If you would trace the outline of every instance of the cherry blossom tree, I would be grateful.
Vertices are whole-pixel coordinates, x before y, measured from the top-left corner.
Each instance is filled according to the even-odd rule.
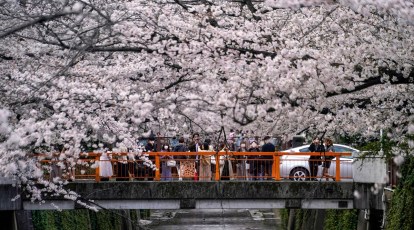
[[[9,0],[0,3],[0,123],[0,171],[2,175],[13,176],[34,193],[33,199],[41,199],[41,191],[52,191],[72,196],[62,189],[64,182],[60,180],[50,182],[42,179],[42,172],[31,154],[38,152],[47,153],[62,152],[61,159],[66,159],[72,167],[78,163],[79,154],[87,148],[100,149],[104,143],[136,149],[136,139],[152,130],[173,134],[199,130],[212,135],[223,127],[227,129],[242,127],[288,138],[302,130],[327,130],[329,134],[359,134],[365,137],[374,136],[379,129],[390,130],[390,138],[396,138],[406,134],[413,121],[414,65],[413,34],[414,4],[407,0],[376,1],[372,0],[299,0],[293,1],[275,0],[257,1],[245,0],[223,1],[152,0],[113,1],[101,0],[77,1]],[[35,182],[47,185],[45,190],[33,190]]]

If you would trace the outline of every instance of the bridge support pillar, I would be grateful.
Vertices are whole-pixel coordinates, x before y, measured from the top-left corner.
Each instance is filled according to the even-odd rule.
[[[357,230],[371,230],[382,229],[382,224],[384,212],[383,210],[373,209],[367,209],[365,210],[359,210],[358,217],[358,219]]]
[[[303,215],[303,219],[302,226],[295,226],[296,228],[310,230],[317,230],[324,229],[324,223],[326,215],[326,210],[324,209],[302,209]]]
[[[288,224],[287,229],[290,230],[294,230],[295,228],[296,212],[296,210],[294,209],[289,209],[289,213]]]
[[[15,218],[14,218],[16,221],[17,226],[16,224],[18,230],[34,230],[32,215],[32,211],[28,210],[16,210],[18,211],[14,211]]]

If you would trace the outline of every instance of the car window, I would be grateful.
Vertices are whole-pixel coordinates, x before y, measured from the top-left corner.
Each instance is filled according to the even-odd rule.
[[[346,147],[340,146],[334,146],[334,152],[350,152],[350,153],[354,152],[354,150]],[[342,156],[343,158],[347,158],[352,159],[352,156]]]
[[[345,147],[339,146],[335,146],[333,147],[335,152],[352,152],[355,150]]]
[[[309,152],[309,148],[307,146],[306,148],[302,148],[298,151],[301,152]]]

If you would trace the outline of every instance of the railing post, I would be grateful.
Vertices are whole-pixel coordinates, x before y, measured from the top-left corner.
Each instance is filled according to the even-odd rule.
[[[273,155],[273,160],[274,158],[273,165],[273,171],[272,169],[273,176],[276,181],[280,181],[281,177],[280,179],[280,157],[279,152],[275,152],[275,155]]]
[[[156,152],[155,159],[156,170],[155,171],[155,180],[158,181],[160,180],[160,157],[158,152]]]
[[[215,159],[216,163],[215,172],[215,181],[219,181],[220,179],[220,174],[219,176],[220,170],[219,171],[220,166],[220,159],[219,159],[220,157],[218,153],[220,152],[217,152],[216,155]]]
[[[340,171],[340,155],[341,157],[340,153],[337,157],[336,155],[336,173],[335,177],[336,176],[335,180],[338,182],[341,180]]]
[[[96,182],[100,182],[100,166],[99,168],[100,164],[100,154],[97,154],[95,158],[95,162],[97,165],[95,172],[95,180]]]

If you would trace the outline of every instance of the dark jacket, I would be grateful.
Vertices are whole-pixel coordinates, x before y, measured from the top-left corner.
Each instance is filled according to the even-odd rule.
[[[324,146],[322,145],[317,145],[313,143],[309,146],[309,151],[312,152],[323,152],[324,150]]]
[[[257,169],[258,160],[259,156],[252,155],[248,155],[248,159],[252,159],[247,161],[250,165],[250,171],[253,172]],[[248,152],[260,152],[260,150],[257,146],[257,148],[249,148]]]
[[[196,143],[192,141],[191,143],[190,141],[188,148],[190,152],[196,152]]]
[[[185,152],[189,151],[188,147],[185,145],[181,143],[177,145],[176,145],[173,150],[175,152]]]
[[[178,145],[174,147],[173,152],[185,152],[189,151],[188,147],[185,145],[181,143],[178,144]],[[186,156],[175,156],[175,159],[185,159],[188,157]]]
[[[320,144],[318,145],[317,145],[313,143],[311,143],[311,145],[309,147],[309,151],[312,152],[323,152],[325,151],[324,146]],[[310,156],[309,160],[310,159],[321,159],[321,156]]]
[[[156,145],[154,144],[147,143],[145,147],[145,152],[155,152],[156,150]]]
[[[256,148],[249,148],[248,152],[260,152],[260,150],[257,146]],[[259,156],[252,155],[248,155],[248,159],[257,159],[258,157]]]
[[[262,148],[261,152],[275,152],[275,145],[274,145],[271,143],[267,143],[263,145]],[[261,158],[266,159],[273,159],[273,156],[264,156]]]
[[[156,152],[156,146],[155,142],[154,144],[147,143],[147,145],[145,147],[145,152]],[[155,156],[150,156],[148,157],[150,160],[154,160],[155,158]]]
[[[197,152],[196,145],[197,145],[196,143],[192,141],[192,143],[191,141],[188,147],[188,150],[191,152]],[[198,150],[202,150],[203,148],[202,149],[202,144],[198,144]],[[199,156],[192,156],[188,157],[191,159],[195,159]]]

